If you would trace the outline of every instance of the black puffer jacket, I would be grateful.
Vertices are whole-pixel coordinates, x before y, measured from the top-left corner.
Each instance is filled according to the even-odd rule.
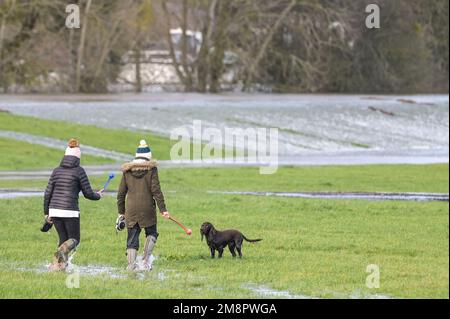
[[[93,191],[85,171],[80,165],[80,159],[74,156],[64,156],[59,167],[54,169],[45,192],[44,199],[44,214],[48,216],[50,208],[79,211],[78,200],[80,191],[82,191],[85,198],[92,200],[100,200],[100,195]]]

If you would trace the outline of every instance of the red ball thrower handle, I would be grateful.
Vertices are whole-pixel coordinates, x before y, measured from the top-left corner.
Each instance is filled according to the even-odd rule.
[[[176,219],[171,216],[170,215],[169,219],[177,224],[184,230],[187,235],[191,235],[193,230],[189,229],[180,222],[176,220]]]

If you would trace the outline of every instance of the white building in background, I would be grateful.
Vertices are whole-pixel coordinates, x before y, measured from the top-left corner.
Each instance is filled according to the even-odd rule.
[[[141,56],[140,70],[141,74],[141,78],[143,85],[176,85],[181,84],[172,62],[172,59],[168,50],[144,50],[140,52]],[[135,52],[130,51],[123,57],[124,65],[118,79],[118,82],[124,84],[131,84],[135,83],[136,77],[136,65],[133,57]]]
[[[173,65],[173,61],[169,50],[161,50],[156,49],[152,50],[142,50],[140,53],[140,69],[143,91],[153,91],[180,90],[182,84]],[[124,64],[117,80],[117,83],[109,85],[109,91],[135,91],[136,71],[135,52],[129,51],[123,56],[122,60]],[[194,61],[202,45],[202,33],[197,31],[186,30],[188,50],[188,58],[190,62]],[[170,30],[172,41],[174,45],[176,60],[181,61],[181,44],[183,33],[183,29],[179,28]],[[238,58],[236,54],[230,51],[225,52],[224,64],[230,66],[234,64]],[[226,83],[231,83],[234,79],[235,72],[230,67],[224,75],[222,80]]]

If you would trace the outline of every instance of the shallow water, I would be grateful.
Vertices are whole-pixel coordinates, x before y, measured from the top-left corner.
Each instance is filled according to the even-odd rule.
[[[340,199],[363,200],[385,200],[422,201],[449,201],[449,194],[419,193],[357,193],[351,192],[347,193],[343,192],[338,193],[328,192],[252,192],[230,191],[208,191],[209,194],[238,195],[267,196],[299,198],[324,199]],[[45,194],[41,191],[16,191],[0,190],[0,199],[8,199],[26,197],[41,197]],[[116,196],[116,192],[107,192],[105,196]]]
[[[282,156],[297,156],[327,152],[380,151],[390,153],[420,152],[430,157],[445,152],[448,161],[449,135],[449,95],[397,96],[316,95],[231,95],[163,94],[84,96],[0,96],[0,109],[8,110],[14,113],[114,128],[147,130],[168,136],[172,128],[179,127],[191,129],[193,120],[202,120],[203,127],[217,127],[222,129],[226,127],[275,127],[279,128],[279,151]],[[446,158],[440,156],[441,161]]]
[[[293,294],[288,291],[285,291],[273,289],[266,286],[262,286],[247,284],[248,285],[243,285],[243,288],[250,290],[250,291],[259,296],[265,298],[270,298],[293,299],[319,299],[311,296],[303,295]]]
[[[288,291],[280,290],[273,289],[263,285],[246,284],[242,287],[251,291],[255,294],[263,298],[270,298],[293,299],[321,299],[321,298],[305,295],[294,294]],[[381,294],[372,294],[364,293],[359,290],[355,290],[350,296],[340,293],[332,292],[327,293],[333,297],[330,298],[351,299],[393,299],[393,297]]]
[[[25,197],[42,197],[44,196],[44,192],[40,191],[13,191],[1,190],[0,193],[0,199],[9,199]]]
[[[247,192],[233,191],[229,192],[211,191],[208,193],[239,195],[268,196],[298,198],[325,199],[336,199],[369,200],[385,200],[420,201],[449,201],[449,194],[418,193],[348,193],[342,192],[338,193],[326,192],[301,192],[303,193],[295,192]]]
[[[125,271],[125,262],[123,269],[119,269],[111,266],[105,265],[94,264],[84,265],[78,265],[74,262],[74,258],[77,254],[75,253],[69,257],[68,265],[66,269],[66,273],[69,274],[77,273],[82,276],[99,276],[103,275],[109,277],[113,279],[122,279],[129,278],[129,272]],[[145,279],[145,272],[150,271],[150,270],[144,268],[143,264],[142,255],[138,255],[136,262],[137,267],[135,271],[136,278],[140,280]],[[19,270],[26,271],[32,271],[40,273],[44,273],[49,272],[50,264],[46,263],[36,268],[18,268]],[[166,278],[163,273],[158,273],[158,280],[165,280]],[[151,266],[157,258],[151,254],[150,259]]]

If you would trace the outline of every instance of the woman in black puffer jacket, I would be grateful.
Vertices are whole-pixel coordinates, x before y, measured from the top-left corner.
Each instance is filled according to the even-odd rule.
[[[44,197],[44,213],[47,222],[53,223],[58,233],[59,239],[59,247],[54,256],[53,262],[51,266],[51,270],[64,270],[67,265],[69,253],[80,243],[80,224],[78,200],[80,191],[82,192],[85,198],[92,200],[99,200],[102,196],[103,189],[98,192],[94,192],[91,187],[85,171],[80,165],[81,152],[77,140],[71,139],[68,144],[65,154],[61,162],[60,166],[54,169],[47,186]]]

